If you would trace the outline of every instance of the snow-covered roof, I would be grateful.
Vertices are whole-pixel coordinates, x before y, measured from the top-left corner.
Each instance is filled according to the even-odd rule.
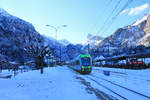
[[[102,59],[106,59],[102,56],[99,56],[95,58],[95,60]]]

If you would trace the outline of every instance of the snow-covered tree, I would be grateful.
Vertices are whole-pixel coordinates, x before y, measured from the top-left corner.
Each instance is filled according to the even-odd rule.
[[[32,43],[34,44],[31,44],[25,47],[25,51],[27,51],[35,60],[34,59],[35,63],[37,69],[41,69],[41,73],[43,73],[43,67],[46,63],[44,61],[45,56],[47,55],[51,56],[49,55],[52,55],[53,51],[52,53],[52,48],[49,47],[49,45],[45,46],[42,45],[37,43]]]

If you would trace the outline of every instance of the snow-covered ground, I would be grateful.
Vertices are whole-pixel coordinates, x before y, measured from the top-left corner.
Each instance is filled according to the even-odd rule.
[[[10,79],[4,79],[0,78],[0,100],[83,100],[83,98],[87,100],[98,100],[95,94],[90,94],[85,90],[85,86],[81,84],[81,83],[76,77],[76,73],[67,67],[54,67],[52,68],[48,68],[44,69],[44,74],[40,74],[40,71],[31,71],[23,73],[18,74],[17,76],[13,77]]]
[[[112,68],[108,68],[100,67],[102,68],[94,67],[92,72],[90,76],[92,75],[92,76],[96,78],[94,79],[100,82],[100,83],[105,85],[106,86],[110,88],[114,91],[115,91],[121,95],[125,96],[126,97],[128,98],[126,99],[133,100],[150,100],[150,69],[138,70],[130,70],[124,69]],[[119,89],[117,85],[117,88],[114,84],[115,84],[119,85],[134,91],[140,93],[134,96],[133,94],[134,94],[135,93],[131,92],[132,94],[131,94],[127,92],[124,93],[123,88],[122,90],[120,86]],[[110,75],[109,76],[105,75],[104,76],[104,71],[109,71],[110,73]],[[147,98],[146,96],[146,98],[142,96],[139,95],[139,94],[143,94],[144,95],[149,97]],[[109,84],[112,82],[115,83],[113,84]]]
[[[129,70],[121,69],[97,67],[93,67],[93,68],[92,72],[88,75],[82,75],[65,66],[61,67],[44,68],[44,74],[40,74],[40,71],[34,70],[36,71],[30,71],[21,73],[19,70],[19,74],[14,77],[7,79],[0,78],[0,100],[84,100],[82,99],[91,100],[113,100],[117,99],[122,100],[126,99],[131,100],[149,100],[150,94],[150,78],[149,80],[150,74],[150,69],[140,70]],[[104,75],[103,71],[105,70],[106,71],[110,71],[110,75],[108,76]],[[5,71],[0,75],[4,75],[9,72]],[[129,90],[125,89],[118,86],[122,86],[126,88],[131,89]],[[140,94],[142,94],[149,97],[147,97],[141,96]],[[136,93],[132,92],[132,90],[136,92],[138,93]],[[13,72],[8,73],[11,74],[13,74]]]

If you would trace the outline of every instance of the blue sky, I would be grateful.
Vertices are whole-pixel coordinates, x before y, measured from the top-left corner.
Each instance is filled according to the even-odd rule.
[[[127,25],[129,25],[149,12],[150,12],[150,0],[118,0],[0,0],[0,8],[4,9],[11,14],[23,19],[33,24],[37,31],[42,34],[55,38],[55,33],[54,29],[53,29],[44,25],[48,24],[53,26],[68,25],[68,27],[63,27],[58,30],[58,39],[66,39],[73,43],[80,43],[86,40],[87,34],[90,33],[94,35],[99,35],[103,37],[106,37],[112,34],[118,28],[123,27]],[[133,2],[129,2],[129,5],[125,7],[124,6],[128,1],[132,1]]]

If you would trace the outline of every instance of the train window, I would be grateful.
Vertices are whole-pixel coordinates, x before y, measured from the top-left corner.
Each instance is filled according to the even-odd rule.
[[[85,57],[81,59],[82,61],[82,65],[85,66],[90,66],[91,64],[90,58],[86,57]]]
[[[79,65],[80,64],[79,61],[76,61],[76,64]]]

